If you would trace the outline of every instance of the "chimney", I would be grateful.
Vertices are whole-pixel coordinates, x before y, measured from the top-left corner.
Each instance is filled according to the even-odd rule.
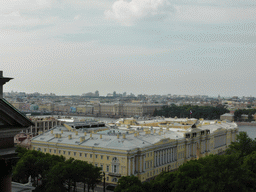
[[[3,71],[0,71],[0,99],[3,98],[3,86],[4,84],[14,78],[3,77]]]
[[[80,138],[80,143],[84,141],[85,139],[85,137],[83,136],[81,137]]]

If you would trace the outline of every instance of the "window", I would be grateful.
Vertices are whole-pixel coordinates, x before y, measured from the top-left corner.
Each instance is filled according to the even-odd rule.
[[[112,181],[113,182],[118,182],[118,179],[117,178],[113,178]]]
[[[82,153],[80,153],[80,158],[82,155]]]
[[[107,160],[109,160],[109,156],[107,156]]]
[[[85,157],[87,157],[87,153],[85,153]]]
[[[63,151],[63,154],[65,154],[65,151]]]
[[[109,177],[107,177],[106,180],[109,181]]]
[[[56,153],[56,150],[54,150],[54,153]]]
[[[50,148],[49,150],[50,154],[52,150]]]
[[[68,152],[68,155],[70,155],[70,152]]]
[[[95,168],[96,167],[99,165],[95,164]]]
[[[151,155],[152,157],[152,153],[151,151]]]
[[[74,152],[74,156],[76,156],[76,152]]]
[[[44,152],[46,152],[46,149],[44,149]]]
[[[101,165],[101,169],[103,170],[103,165]]]
[[[61,150],[59,150],[59,155],[61,152]]]
[[[35,147],[32,148],[35,150]]]
[[[116,173],[117,171],[117,166],[115,165],[113,165],[113,172]]]
[[[106,170],[108,173],[109,171],[109,165],[107,165]]]
[[[95,158],[99,157],[97,156],[99,155],[95,155]]]
[[[92,154],[90,154],[90,158],[92,158]]]
[[[101,159],[103,159],[103,155],[101,155]]]

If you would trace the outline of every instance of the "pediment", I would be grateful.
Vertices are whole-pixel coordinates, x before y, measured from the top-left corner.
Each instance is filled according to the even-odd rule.
[[[2,98],[0,98],[0,128],[25,128],[35,124],[31,121],[24,115],[9,103],[9,102]]]
[[[155,145],[161,145],[169,143],[176,141],[176,140],[168,138],[164,138],[154,144]]]

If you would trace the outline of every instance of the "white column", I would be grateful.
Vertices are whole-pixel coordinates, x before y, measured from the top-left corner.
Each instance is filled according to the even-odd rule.
[[[43,121],[43,133],[45,133],[45,121]]]
[[[175,155],[174,159],[176,162],[177,158],[177,146],[175,149]]]
[[[142,162],[143,166],[143,173],[145,170],[145,157],[144,155],[142,161],[143,159],[143,164]]]
[[[161,165],[160,164],[160,151],[158,151],[158,161],[157,166]]]
[[[167,152],[168,152],[166,148],[165,150],[165,165],[167,162]]]
[[[160,154],[160,165],[162,165],[162,157],[163,153],[161,149]]]
[[[140,156],[140,172],[142,172],[142,160],[143,156]]]
[[[171,158],[170,153],[171,151],[169,147],[168,152],[168,164],[171,160],[171,159],[170,156]]]
[[[166,153],[167,156],[167,163],[169,163],[169,149],[166,150],[167,154]]]
[[[129,158],[128,161],[129,161],[128,174],[130,177],[131,169],[131,158]]]
[[[135,155],[133,158],[133,175],[135,172]]]
[[[35,122],[35,135],[37,135],[37,122]]]
[[[154,164],[156,168],[156,152],[154,152]]]
[[[173,162],[173,148],[171,148],[171,153],[170,151],[171,156],[170,161]]]

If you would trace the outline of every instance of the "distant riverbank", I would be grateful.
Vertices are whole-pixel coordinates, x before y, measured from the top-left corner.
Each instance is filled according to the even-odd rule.
[[[237,122],[235,123],[239,126],[256,126],[256,123],[246,122]]]

